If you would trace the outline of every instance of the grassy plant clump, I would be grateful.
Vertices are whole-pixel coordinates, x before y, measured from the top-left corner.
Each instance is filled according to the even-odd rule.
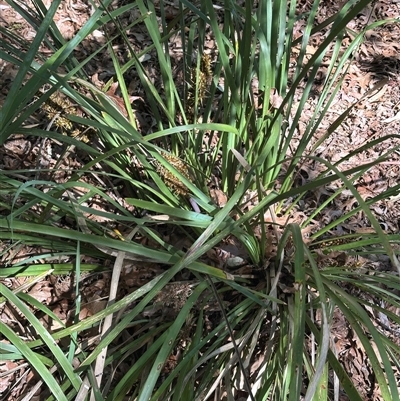
[[[374,316],[385,317],[386,330],[400,323],[399,315],[392,311],[400,307],[400,264],[397,258],[399,236],[385,234],[371,206],[398,193],[399,184],[367,200],[356,190],[357,183],[369,170],[398,151],[396,147],[358,167],[346,168],[347,160],[394,137],[380,136],[330,163],[318,153],[356,105],[345,110],[325,129],[324,121],[366,32],[391,21],[371,21],[357,32],[347,26],[371,1],[348,1],[325,21],[317,23],[319,1],[314,0],[304,12],[297,1],[190,2],[181,0],[172,14],[164,2],[137,1],[115,7],[110,0],[92,4],[94,12],[70,40],[65,40],[53,20],[61,1],[52,1],[48,8],[39,0],[26,5],[12,0],[7,2],[37,33],[30,45],[21,47],[20,38],[10,28],[1,28],[0,58],[18,70],[0,110],[0,146],[18,137],[35,144],[29,157],[21,158],[0,171],[0,227],[2,259],[0,290],[3,305],[23,323],[1,322],[1,357],[16,368],[25,363],[35,376],[24,390],[26,394],[42,388],[43,400],[194,400],[243,398],[254,400],[332,400],[344,394],[352,401],[365,397],[336,350],[331,331],[334,320],[341,319],[353,334],[382,400],[398,400],[399,345],[394,336],[375,324]],[[326,224],[312,223],[347,190],[358,204]],[[87,72],[108,55],[113,70],[101,87]],[[359,215],[369,227],[368,233],[340,232],[337,228]],[[105,40],[90,54],[77,51],[101,31]],[[381,272],[370,262],[377,255],[386,255],[394,270]],[[313,164],[316,172],[314,179],[300,180],[302,166]],[[130,32],[139,32],[147,38],[135,49]],[[301,211],[312,195],[319,199],[312,210]],[[311,41],[318,35],[320,41],[310,54]],[[123,45],[124,57],[114,50]],[[128,77],[135,81],[133,94]],[[315,81],[321,81],[315,97]],[[320,200],[321,191],[330,195]],[[374,93],[374,87],[360,101]]]

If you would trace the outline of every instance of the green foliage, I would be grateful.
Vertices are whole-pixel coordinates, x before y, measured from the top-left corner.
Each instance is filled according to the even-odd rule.
[[[178,15],[170,22],[163,4],[139,0],[109,12],[111,1],[104,1],[71,41],[65,41],[52,19],[60,3],[54,0],[47,11],[40,0],[30,9],[10,0],[9,2],[38,32],[28,51],[21,51],[18,36],[6,29],[0,29],[6,40],[0,46],[0,58],[19,67],[17,76],[0,111],[0,145],[15,133],[57,141],[63,145],[66,152],[73,147],[85,155],[84,164],[61,184],[54,179],[40,180],[29,171],[0,171],[0,239],[9,242],[8,250],[31,244],[44,251],[0,270],[0,277],[37,276],[75,272],[78,279],[83,271],[102,271],[101,263],[53,262],[62,256],[79,262],[81,254],[101,260],[115,258],[166,266],[164,270],[144,285],[84,320],[79,321],[79,287],[73,324],[51,333],[41,325],[30,306],[55,319],[51,311],[25,294],[22,287],[12,292],[0,283],[1,299],[15,305],[35,329],[34,339],[23,341],[13,329],[1,323],[2,332],[9,342],[0,350],[3,359],[28,361],[52,393],[49,399],[66,400],[84,399],[90,389],[95,400],[121,400],[128,396],[139,401],[207,399],[221,389],[233,400],[235,388],[248,392],[251,400],[331,400],[329,377],[333,371],[350,400],[362,400],[334,352],[329,332],[335,310],[340,310],[357,334],[367,354],[384,400],[400,400],[392,366],[400,366],[400,348],[376,329],[365,309],[384,313],[398,325],[400,318],[375,302],[377,298],[399,308],[399,276],[343,266],[319,266],[317,249],[332,249],[360,255],[386,253],[400,273],[400,268],[393,246],[400,237],[385,235],[369,206],[398,192],[399,185],[365,202],[353,185],[369,168],[389,158],[395,147],[378,159],[352,169],[342,167],[351,154],[332,164],[314,155],[314,150],[341,124],[351,110],[340,116],[316,144],[312,142],[342,82],[344,74],[366,31],[385,22],[376,22],[357,33],[344,52],[340,51],[347,25],[370,1],[348,1],[338,13],[320,26],[314,24],[319,2],[314,1],[310,10],[300,17],[296,12],[297,1],[260,0],[257,8],[249,0],[240,5],[226,0],[217,6],[208,0],[197,3],[180,0]],[[313,248],[305,243],[301,232],[328,203],[320,204],[303,224],[274,225],[273,236],[264,222],[265,213],[285,212],[282,204],[298,205],[307,191],[315,191],[339,179],[343,185],[327,202],[349,189],[359,206],[312,234]],[[92,146],[72,136],[33,127],[24,123],[58,91],[84,110],[84,115],[68,115],[68,121],[93,130],[97,136]],[[252,272],[249,277],[210,265],[209,254],[219,243],[234,238],[245,250]],[[88,82],[84,67],[100,52],[107,49],[111,56],[121,95],[117,105],[110,93]],[[190,272],[189,293],[173,319],[149,317],[159,298],[186,271]],[[133,112],[123,74],[134,68],[154,122],[152,132],[141,132]],[[338,224],[361,211],[366,214],[375,232],[367,238],[349,235],[343,243],[327,245],[326,235]],[[319,70],[329,49],[329,64],[321,93],[296,150],[290,146]],[[84,60],[77,60],[72,51],[96,29],[106,31],[111,23],[119,33]],[[152,42],[135,54],[119,18],[128,10],[140,15],[130,28],[141,22]],[[296,187],[293,181],[300,161],[313,160],[327,167],[315,180]],[[101,320],[114,316],[114,322],[92,347],[80,345],[77,335],[100,325]],[[169,49],[170,39],[180,35],[184,78],[178,81]],[[113,231],[88,218],[90,214],[130,228],[132,237],[121,241],[112,237]],[[95,362],[109,374],[126,359],[136,361],[113,380],[91,373]],[[178,249],[160,234],[160,226],[188,239],[188,249]],[[305,57],[311,36],[327,28],[325,39],[310,58]],[[218,301],[222,319],[207,329],[207,307]],[[130,54],[127,62],[123,65],[113,50],[113,40],[123,40]],[[228,201],[220,207],[211,197],[210,181],[216,182]],[[96,195],[113,211],[100,211],[86,204]],[[156,64],[160,82],[153,81],[146,66],[146,55]],[[359,298],[344,290],[343,282],[370,295],[370,300]],[[179,348],[180,355],[171,370],[161,377],[172,352]],[[212,55],[206,54],[206,30],[216,40]],[[301,37],[294,37],[295,22],[304,18],[305,27]],[[125,203],[135,208],[135,216],[117,201],[122,188]],[[389,138],[385,137],[369,142],[354,153],[364,151]],[[54,53],[46,60],[38,49],[45,43]],[[257,357],[260,364],[250,379],[247,375]],[[238,297],[225,311],[224,298]],[[52,86],[44,95],[36,96],[44,84]],[[132,341],[122,342],[123,334],[133,332]],[[322,315],[319,325],[313,320],[316,309]],[[297,55],[295,67],[291,63],[294,47]],[[307,345],[311,335],[313,347],[312,356]],[[98,186],[85,178],[96,176]],[[252,195],[252,209],[244,207]],[[114,274],[113,283],[117,285],[120,276]],[[260,280],[262,285],[254,286],[253,278]],[[307,77],[306,83],[299,96],[299,88]],[[57,380],[49,371],[58,371]],[[56,165],[49,176],[60,170]],[[275,247],[273,258],[267,252]],[[158,246],[143,246],[144,241]]]

